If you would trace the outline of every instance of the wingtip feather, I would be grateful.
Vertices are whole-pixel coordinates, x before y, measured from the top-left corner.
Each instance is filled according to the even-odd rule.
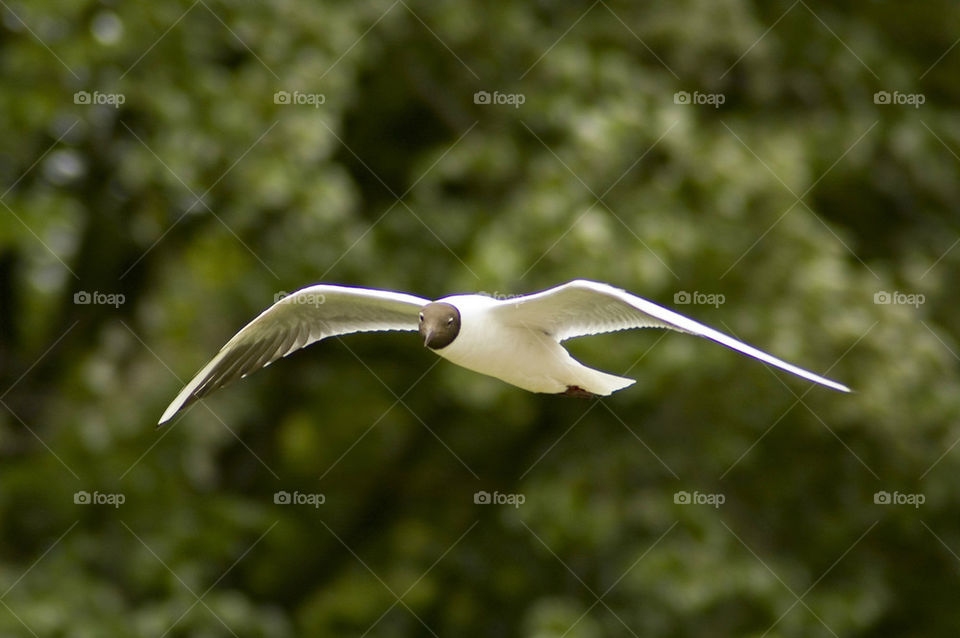
[[[180,397],[177,397],[166,409],[160,418],[156,426],[156,429],[160,429],[167,423],[173,419],[173,418],[182,408]]]

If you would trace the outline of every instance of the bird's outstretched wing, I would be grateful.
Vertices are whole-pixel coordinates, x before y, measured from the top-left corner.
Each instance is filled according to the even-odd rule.
[[[606,284],[583,280],[575,280],[539,293],[504,300],[493,309],[498,318],[513,325],[519,325],[545,333],[560,341],[575,337],[638,328],[651,327],[666,328],[701,336],[809,380],[839,391],[850,392],[848,387],[791,364],[680,314],[622,290]]]
[[[417,331],[419,311],[429,300],[397,292],[328,285],[317,285],[302,289],[279,300],[239,331],[219,352],[181,391],[161,416],[159,424],[167,422],[178,412],[189,404],[238,378],[245,376],[296,350],[328,337],[366,331]]]

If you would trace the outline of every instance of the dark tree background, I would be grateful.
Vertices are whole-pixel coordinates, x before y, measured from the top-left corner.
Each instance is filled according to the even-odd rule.
[[[960,624],[958,319],[956,283],[960,266],[960,51],[956,3],[679,1],[675,2],[230,1],[124,2],[5,1],[0,12],[0,636],[841,636],[946,635]],[[535,291],[578,277],[606,281],[658,301],[855,388],[850,396],[819,388],[694,337],[643,330],[570,342],[575,356],[605,370],[638,378],[636,386],[597,402],[531,394],[438,360],[411,334],[360,335],[323,342],[215,395],[160,432],[152,426],[185,381],[240,327],[282,293],[317,281],[387,288],[433,297],[474,290],[503,295]],[[480,491],[524,501],[520,506],[474,503]]]

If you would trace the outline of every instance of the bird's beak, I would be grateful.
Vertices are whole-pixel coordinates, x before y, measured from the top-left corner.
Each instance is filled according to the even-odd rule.
[[[431,342],[434,335],[434,334],[433,330],[427,330],[424,334],[424,347],[428,347]]]

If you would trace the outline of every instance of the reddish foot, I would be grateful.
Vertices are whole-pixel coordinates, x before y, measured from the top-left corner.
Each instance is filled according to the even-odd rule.
[[[560,393],[564,396],[586,399],[597,397],[597,395],[578,386],[570,384],[564,392]]]

